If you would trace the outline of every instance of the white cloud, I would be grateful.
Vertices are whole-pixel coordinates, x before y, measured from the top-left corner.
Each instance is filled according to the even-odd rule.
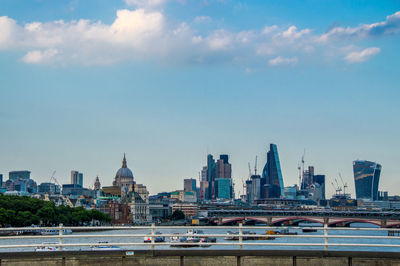
[[[358,52],[357,51],[351,52],[345,57],[345,60],[349,63],[358,63],[363,62],[367,60],[372,56],[379,53],[380,52],[380,48],[374,47],[370,47]]]
[[[155,8],[160,7],[167,3],[170,0],[124,0],[125,3],[130,6],[135,6],[141,8]]]
[[[194,22],[197,23],[208,23],[212,21],[211,17],[207,16],[197,16],[196,18],[195,16]]]
[[[346,40],[355,39],[360,39],[370,37],[377,37],[385,35],[397,34],[400,33],[400,10],[392,15],[387,16],[386,21],[369,24],[364,24],[357,27],[336,27],[332,29],[327,33],[320,36],[319,40],[322,42],[327,42],[331,40],[338,40],[348,39]]]
[[[273,26],[268,26],[264,27],[264,29],[262,31],[263,34],[269,34],[275,32],[278,28],[278,26],[276,25],[271,25]]]
[[[48,62],[55,57],[58,53],[59,52],[55,49],[46,49],[48,50],[40,51],[39,50],[29,51],[22,59],[25,63],[34,64],[44,63]]]
[[[300,38],[307,34],[308,34],[312,31],[309,29],[304,29],[300,31],[297,31],[297,27],[296,26],[292,26],[287,29],[287,30],[283,32],[278,34],[278,36],[280,36],[284,38],[295,40]]]
[[[356,47],[356,40],[342,37],[352,32],[360,35],[361,30],[368,28],[368,35],[382,36],[399,32],[400,12],[387,17],[386,21],[353,28],[335,28],[328,33],[321,35],[315,34],[313,30],[307,28],[299,29],[294,25],[284,28],[274,25],[258,29],[251,29],[239,31],[231,31],[221,28],[215,30],[207,29],[196,29],[200,22],[208,21],[212,19],[205,16],[197,17],[190,21],[198,23],[191,23],[181,22],[168,18],[161,9],[150,9],[143,6],[143,8],[118,10],[113,23],[107,24],[100,21],[83,20],[39,22],[35,21],[21,25],[9,17],[0,17],[0,50],[23,51],[25,55],[22,60],[28,63],[48,63],[55,62],[65,64],[77,63],[82,64],[111,64],[116,62],[132,60],[152,60],[165,62],[169,64],[180,63],[201,63],[230,62],[249,65],[264,62],[269,57],[276,57],[269,60],[269,65],[295,65],[298,61],[298,56],[305,54],[311,59],[312,55],[317,61],[322,55],[332,59],[344,57],[347,62],[362,62],[374,54],[379,53],[379,48],[373,47],[360,52]],[[152,0],[148,1],[126,0],[130,4],[137,6],[146,3],[153,6],[160,6],[168,0]],[[345,47],[353,47],[346,51]]]
[[[286,58],[279,56],[275,58],[269,60],[269,65],[273,66],[286,65],[294,65],[298,63],[298,58],[296,57],[292,57]]]

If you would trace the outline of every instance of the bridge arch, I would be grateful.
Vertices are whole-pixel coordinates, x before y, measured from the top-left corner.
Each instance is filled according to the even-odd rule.
[[[322,219],[320,219],[309,217],[279,217],[281,218],[273,219],[272,220],[272,225],[276,225],[281,223],[284,222],[296,221],[296,223],[301,223],[299,222],[305,221],[322,224],[323,225],[324,223]]]
[[[350,224],[355,223],[362,223],[371,224],[375,225],[379,227],[381,226],[381,222],[380,221],[364,219],[335,219],[334,221],[330,222],[328,222],[328,226],[337,226],[338,224],[342,224],[345,226],[350,226]]]

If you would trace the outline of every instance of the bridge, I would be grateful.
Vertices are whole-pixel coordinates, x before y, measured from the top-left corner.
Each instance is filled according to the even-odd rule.
[[[400,265],[400,229],[378,228],[334,228],[326,226],[317,228],[318,232],[314,234],[294,234],[282,233],[283,229],[300,231],[309,227],[298,227],[242,226],[186,226],[153,226],[118,226],[96,227],[60,227],[40,228],[46,230],[58,230],[58,235],[9,235],[0,237],[0,265],[28,265],[32,266],[53,265],[122,265],[170,265],[177,266],[194,265],[199,266],[212,264],[241,266],[246,265],[352,265]],[[219,239],[214,242],[190,242],[190,248],[187,242],[173,242],[171,237],[189,237],[187,230],[205,229],[205,233],[193,237],[212,237]],[[42,240],[56,239],[46,245],[55,247],[46,251],[31,251],[40,244]],[[0,228],[0,232],[12,232],[31,231],[31,227],[25,228]],[[236,239],[226,240],[227,231],[236,231]],[[161,236],[167,237],[165,242],[156,242],[155,239]],[[68,230],[85,233],[63,235]],[[99,246],[112,245],[113,249],[99,249]],[[274,230],[278,230],[276,234],[270,235],[265,233]],[[143,243],[143,238],[151,238],[150,242]]]
[[[295,226],[305,222],[318,223],[332,227],[347,227],[354,223],[366,223],[385,228],[391,228],[400,227],[400,212],[396,212],[348,211],[316,211],[294,210],[248,210],[243,209],[239,210],[208,210],[208,214],[209,218],[212,223],[222,225],[226,224],[247,223],[263,223],[272,226],[284,225],[287,226]]]

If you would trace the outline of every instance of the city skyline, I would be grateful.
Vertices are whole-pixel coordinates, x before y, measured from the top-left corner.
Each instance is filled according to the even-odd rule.
[[[197,178],[207,154],[229,154],[236,196],[248,176],[248,163],[258,156],[259,173],[266,161],[265,151],[270,142],[277,144],[283,179],[286,186],[298,184],[298,167],[305,147],[305,163],[316,167],[318,174],[326,175],[326,195],[335,194],[329,182],[341,174],[354,198],[355,194],[352,161],[367,160],[382,164],[379,190],[400,194],[398,186],[400,149],[399,66],[398,44],[400,40],[400,3],[396,1],[322,1],[305,0],[296,2],[219,0],[201,1],[76,1],[28,1],[0,0],[0,162],[0,173],[5,181],[9,171],[29,170],[38,183],[49,181],[54,170],[60,183],[69,183],[72,169],[83,173],[83,186],[92,186],[98,174],[103,186],[111,185],[125,151],[136,180],[146,185],[151,194],[181,188],[184,178]]]

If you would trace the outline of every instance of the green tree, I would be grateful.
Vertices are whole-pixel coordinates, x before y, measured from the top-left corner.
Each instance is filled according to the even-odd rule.
[[[179,210],[175,210],[172,214],[171,218],[173,219],[171,220],[180,220],[185,219],[185,213],[184,215],[183,211]]]

